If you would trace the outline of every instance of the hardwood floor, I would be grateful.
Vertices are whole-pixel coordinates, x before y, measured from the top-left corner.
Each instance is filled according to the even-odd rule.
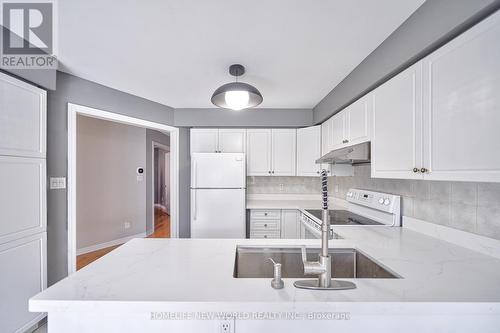
[[[120,245],[117,245],[105,248],[95,251],[87,253],[77,256],[77,270],[79,270],[84,267],[103,256],[120,246],[123,244],[118,244]]]
[[[160,209],[155,208],[155,219],[154,223],[155,225],[154,232],[146,238],[170,238],[170,216],[165,212]],[[77,256],[77,271],[84,267],[122,245],[122,244],[113,246]]]

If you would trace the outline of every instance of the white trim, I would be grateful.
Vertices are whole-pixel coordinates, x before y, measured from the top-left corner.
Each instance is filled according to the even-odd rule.
[[[500,241],[495,239],[448,227],[409,217],[403,216],[403,227],[407,229],[421,233],[471,250],[487,255],[498,258],[500,258]]]
[[[155,214],[154,210],[156,205],[154,202],[154,190],[155,184],[154,169],[155,165],[154,154],[154,148],[157,147],[169,153],[170,153],[170,147],[167,146],[153,140],[152,139],[151,160],[151,200],[153,204],[152,203],[151,212],[152,210],[151,219],[152,219],[150,222],[152,226],[152,233],[154,233],[155,229],[154,221],[155,219]],[[170,233],[172,236],[173,232],[173,226],[171,222],[170,227]],[[169,189],[171,198],[172,194],[170,187]],[[169,169],[169,174],[171,175],[170,171]],[[146,232],[148,231],[146,227]]]
[[[68,203],[68,274],[76,272],[76,171],[76,118],[77,114],[124,124],[152,129],[168,133],[170,137],[170,150],[171,154],[170,165],[170,201],[171,213],[170,217],[171,225],[171,238],[177,238],[179,233],[178,179],[179,171],[179,129],[174,127],[141,119],[79,105],[68,103],[68,179],[67,183]]]
[[[141,233],[117,239],[102,243],[92,245],[87,247],[81,248],[76,250],[76,256],[80,255],[113,246],[123,244],[135,238],[142,238],[146,237],[146,232],[142,232],[144,233]]]

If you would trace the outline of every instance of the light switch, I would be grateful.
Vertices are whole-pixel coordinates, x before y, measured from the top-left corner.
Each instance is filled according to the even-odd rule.
[[[50,189],[65,189],[66,187],[66,178],[64,177],[50,177],[49,181],[49,185]]]

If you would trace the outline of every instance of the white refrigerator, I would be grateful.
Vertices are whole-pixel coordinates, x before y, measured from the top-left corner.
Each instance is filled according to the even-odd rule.
[[[191,158],[191,238],[245,238],[246,224],[246,199],[245,195],[246,179],[246,162],[244,153],[192,153]]]

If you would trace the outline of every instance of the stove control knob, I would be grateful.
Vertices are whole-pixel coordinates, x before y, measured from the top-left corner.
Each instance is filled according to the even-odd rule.
[[[390,201],[387,197],[384,201],[384,205],[386,205],[386,206],[390,204]]]
[[[379,204],[384,204],[384,200],[385,199],[381,198],[378,200]]]

